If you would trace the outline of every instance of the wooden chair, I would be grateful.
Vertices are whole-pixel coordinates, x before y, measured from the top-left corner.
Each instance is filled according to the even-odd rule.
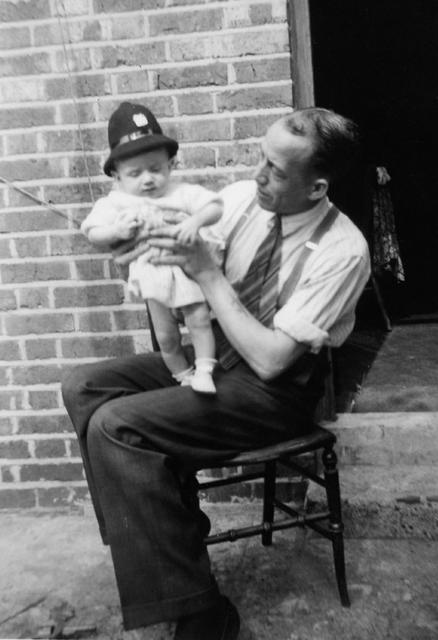
[[[335,435],[315,422],[309,426],[309,433],[273,446],[245,452],[208,468],[238,469],[237,473],[228,476],[206,481],[199,480],[201,492],[232,484],[246,482],[261,477],[263,485],[262,516],[260,524],[233,529],[209,535],[205,540],[207,545],[260,535],[262,544],[267,546],[272,544],[274,532],[295,527],[307,527],[332,542],[335,573],[340,598],[342,606],[349,607],[350,603],[346,580],[342,515],[340,489],[336,454],[333,448],[336,442]],[[327,500],[327,509],[308,513],[304,510],[277,499],[276,494],[279,465],[299,473],[308,480],[325,488]],[[333,380],[331,355],[329,353],[330,372],[327,377],[324,397],[318,413],[323,413],[326,419],[334,419],[335,413]],[[321,452],[323,471],[322,475],[302,464],[296,457],[314,452]],[[149,319],[153,349],[159,350],[150,318]],[[285,517],[275,518],[276,511],[282,513]],[[259,470],[246,469],[257,465]]]

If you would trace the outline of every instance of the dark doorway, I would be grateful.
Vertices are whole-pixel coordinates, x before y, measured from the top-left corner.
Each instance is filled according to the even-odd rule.
[[[394,317],[425,314],[438,315],[438,51],[438,2],[431,0],[418,0],[403,4],[397,0],[309,0],[313,64],[315,104],[333,109],[354,119],[360,126],[364,141],[363,165],[359,175],[353,173],[345,183],[332,193],[333,200],[361,226],[372,244],[375,239],[370,191],[377,166],[386,167],[391,179],[388,186],[392,201],[398,242],[405,273],[405,283],[398,283],[389,271],[380,276],[383,292]]]

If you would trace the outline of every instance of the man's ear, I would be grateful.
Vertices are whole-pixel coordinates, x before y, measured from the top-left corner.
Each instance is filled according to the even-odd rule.
[[[319,200],[326,195],[329,187],[329,181],[325,178],[318,178],[314,180],[311,191],[310,196],[309,196],[311,200]]]

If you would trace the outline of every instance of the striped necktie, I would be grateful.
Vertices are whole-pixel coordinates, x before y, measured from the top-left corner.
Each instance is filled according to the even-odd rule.
[[[278,294],[278,280],[281,258],[282,237],[281,232],[281,221],[278,216],[274,216],[271,222],[272,226],[269,232],[258,248],[245,276],[240,283],[238,290],[239,299],[249,312],[262,322],[265,326],[269,326],[275,313]],[[216,338],[218,343],[219,361],[224,369],[230,369],[242,358],[228,342],[221,332],[216,331]]]

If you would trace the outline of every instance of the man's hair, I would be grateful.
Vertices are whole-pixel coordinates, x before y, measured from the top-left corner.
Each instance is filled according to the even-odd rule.
[[[353,121],[330,110],[316,107],[310,107],[295,111],[282,119],[284,126],[290,133],[311,138],[313,147],[312,156],[310,162],[310,168],[319,174],[325,177],[331,182],[336,181],[344,176],[358,159],[359,151],[359,131],[357,126]]]

